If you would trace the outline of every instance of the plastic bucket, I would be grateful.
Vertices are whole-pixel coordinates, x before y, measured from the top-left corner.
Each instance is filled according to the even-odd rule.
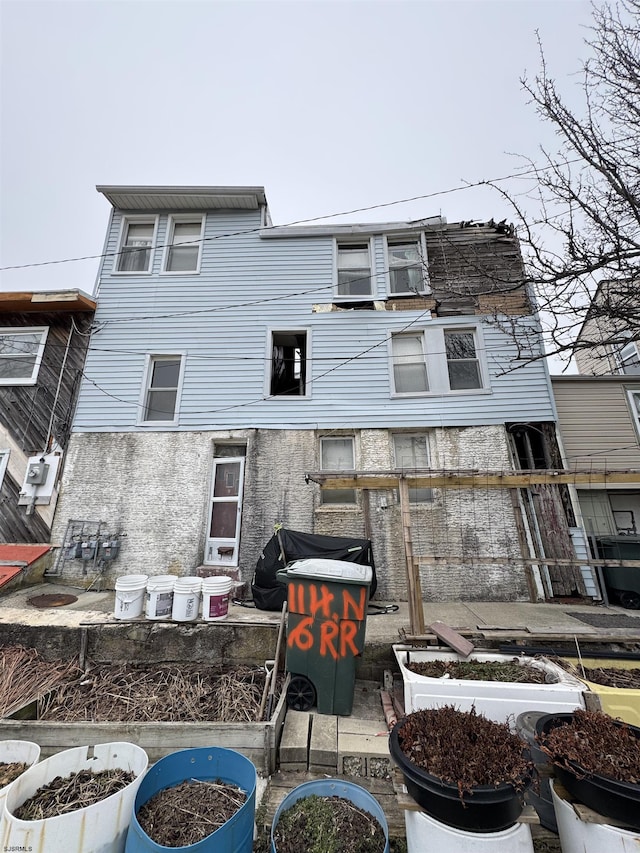
[[[149,578],[146,585],[146,607],[145,612],[146,618],[150,620],[167,619],[171,618],[172,613],[174,589],[176,578],[172,575],[160,575]]]
[[[389,853],[389,835],[388,826],[385,814],[377,800],[366,790],[356,784],[338,779],[330,779],[315,780],[303,783],[292,790],[284,799],[277,809],[273,819],[271,831],[271,853],[278,853],[274,838],[274,833],[282,813],[292,807],[298,800],[315,795],[322,797],[338,797],[348,800],[356,807],[373,815],[381,825],[385,835],[385,842],[384,853]],[[433,851],[439,850],[437,847],[433,847]]]
[[[185,577],[176,579],[174,589],[172,612],[171,616],[174,621],[193,621],[198,618],[200,610],[202,579],[198,577]]]
[[[182,850],[187,851],[210,851],[214,853],[251,853],[253,846],[257,776],[255,765],[241,753],[220,747],[185,749],[169,754],[154,764],[144,777],[135,798],[134,811],[126,841],[125,853],[146,853],[152,851]],[[236,813],[218,829],[197,843],[179,848],[170,848],[153,841],[141,827],[137,818],[138,809],[164,788],[172,787],[192,778],[200,780],[217,780],[237,786],[246,793],[247,799]]]
[[[556,792],[552,780],[551,790],[556,816],[560,841],[563,853],[640,853],[640,840],[637,831],[623,829],[607,824],[588,823],[579,818],[572,805],[559,797]]]
[[[113,742],[64,750],[39,763],[34,764],[11,785],[5,799],[1,834],[2,850],[24,850],[72,853],[122,853],[131,816],[135,795],[148,764],[147,753],[135,744],[123,742]],[[13,813],[40,788],[50,783],[58,776],[65,777],[83,770],[97,772],[117,768],[132,772],[136,778],[126,787],[95,804],[64,814],[40,820],[19,820]]]
[[[228,608],[233,582],[231,578],[226,576],[216,576],[202,579],[202,616],[205,621],[215,621],[225,619],[228,614]]]
[[[115,596],[114,617],[120,619],[127,619],[139,617],[142,613],[144,605],[146,587],[149,576],[142,574],[124,576],[117,578],[115,585]]]
[[[405,811],[406,840],[408,853],[515,853],[535,853],[529,824],[518,823],[504,830],[486,833],[476,833],[448,826],[423,812],[413,811]],[[602,848],[598,853],[609,853],[608,848]],[[563,853],[567,853],[563,845]]]
[[[40,746],[35,742],[15,740],[0,741],[0,763],[23,763],[31,766],[39,760],[40,754]],[[0,828],[2,825],[2,813],[4,806],[4,800],[11,786],[15,781],[0,788]]]

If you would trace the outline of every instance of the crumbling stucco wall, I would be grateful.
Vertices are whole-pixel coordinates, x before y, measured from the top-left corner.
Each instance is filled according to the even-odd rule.
[[[216,443],[247,444],[240,552],[241,577],[250,582],[258,556],[278,522],[291,529],[330,535],[371,537],[378,575],[378,600],[404,600],[407,596],[403,534],[397,491],[390,489],[358,492],[356,505],[321,505],[319,486],[305,482],[305,473],[319,469],[319,433],[313,430],[238,430],[189,433],[75,433],[70,443],[53,530],[53,542],[61,544],[68,519],[106,522],[125,533],[120,554],[104,575],[104,587],[112,587],[117,576],[133,573],[191,575],[203,561],[212,463]],[[429,503],[411,505],[413,553],[420,558],[424,598],[432,600],[526,599],[525,570],[510,565],[472,564],[474,557],[520,556],[515,522],[507,490],[462,490],[438,488]],[[432,467],[440,469],[506,469],[510,467],[505,431],[500,425],[465,428],[442,428],[428,432]],[[357,467],[368,472],[394,468],[392,432],[384,429],[354,430]],[[94,577],[82,575],[83,562],[65,561],[65,577],[89,583]]]

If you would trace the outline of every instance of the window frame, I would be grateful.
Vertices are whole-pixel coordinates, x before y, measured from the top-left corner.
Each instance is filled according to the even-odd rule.
[[[161,275],[176,276],[183,276],[196,275],[200,273],[202,257],[202,253],[206,219],[206,214],[204,213],[190,215],[186,213],[169,214],[167,224],[163,255],[161,267]],[[200,219],[200,230],[198,238],[192,242],[197,245],[198,251],[196,268],[188,270],[169,270],[167,267],[169,261],[171,249],[174,248],[173,241],[176,224],[185,224],[193,222]]]
[[[294,328],[284,328],[279,326],[267,329],[266,352],[266,370],[264,392],[266,397],[270,400],[299,400],[310,399],[312,395],[311,352],[312,333],[311,329],[302,327]],[[274,335],[305,335],[304,384],[304,394],[272,394],[273,355]]]
[[[385,248],[387,291],[388,297],[392,298],[408,296],[424,295],[430,292],[428,272],[428,259],[426,243],[424,232],[416,234],[385,234]],[[394,292],[392,288],[392,274],[395,269],[391,261],[391,250],[395,244],[406,244],[409,243],[417,243],[422,284],[418,291],[409,290]],[[399,265],[399,269],[404,268]]]
[[[180,405],[184,378],[186,353],[176,351],[171,353],[148,353],[145,358],[145,365],[140,396],[137,422],[137,426],[149,427],[176,426],[179,422]],[[179,377],[177,382],[173,420],[147,420],[145,417],[148,410],[148,395],[152,389],[150,384],[153,376],[153,369],[156,363],[164,361],[174,361],[180,359]]]
[[[483,365],[480,356],[480,351],[477,327],[454,326],[452,327],[443,327],[444,358],[449,388],[450,393],[470,393],[482,390],[485,386],[485,378],[483,374]],[[457,389],[451,388],[451,378],[449,370],[449,366],[450,360],[447,356],[446,342],[447,334],[469,334],[472,336],[474,351],[474,358],[455,359],[451,359],[452,362],[462,362],[473,361],[476,365],[479,384],[476,386]]]
[[[333,298],[335,302],[358,301],[373,301],[376,297],[376,275],[374,246],[372,237],[364,235],[359,238],[355,236],[347,238],[334,237],[333,268]],[[341,249],[362,247],[366,245],[369,262],[369,275],[370,289],[368,294],[339,294],[339,275],[340,271],[339,258]],[[356,282],[360,277],[355,277]]]
[[[615,358],[619,374],[627,376],[635,376],[640,375],[640,353],[637,341],[630,340],[616,348],[615,353]],[[627,372],[625,368],[629,363],[633,364],[634,359],[639,370]],[[624,351],[632,346],[635,352],[631,355],[624,356]]]
[[[427,460],[426,466],[412,466],[414,470],[418,467],[431,468],[431,453],[429,433],[416,431],[417,432],[391,432],[391,447],[393,458],[394,468],[398,470],[403,470],[409,467],[399,463],[396,443],[396,439],[401,438],[417,439],[424,440]],[[409,503],[419,505],[432,504],[434,499],[433,489],[428,487],[421,487],[415,488],[409,487]],[[417,492],[429,493],[424,499],[417,499]]]
[[[112,272],[113,275],[126,276],[138,276],[151,275],[153,270],[155,252],[157,239],[159,215],[125,215],[121,218],[117,252],[114,261]],[[124,257],[125,237],[128,233],[128,228],[130,224],[153,224],[153,230],[149,252],[149,260],[147,269],[134,271],[122,270],[118,269],[121,259]]]
[[[425,330],[416,330],[418,331],[392,333],[389,340],[391,365],[390,370],[390,375],[392,386],[392,396],[404,398],[409,397],[422,396],[434,393],[431,387],[430,374],[426,344]],[[394,339],[398,339],[403,337],[408,338],[418,338],[421,344],[426,384],[426,389],[411,391],[403,391],[397,390],[395,370],[396,366],[396,355],[394,351]]]
[[[629,388],[625,389],[629,408],[632,416],[637,438],[640,445],[640,387],[631,389]],[[634,397],[638,399],[638,405],[637,407],[634,401]]]
[[[324,509],[338,507],[342,509],[346,507],[358,508],[358,503],[357,490],[355,489],[320,489],[320,507]],[[323,449],[325,441],[346,440],[350,440],[352,449],[353,469],[350,469],[356,471],[356,440],[355,435],[351,434],[337,435],[334,434],[330,435],[324,435],[319,437],[319,471],[335,469],[323,467]],[[326,501],[326,495],[332,493],[352,493],[353,500],[337,501]]]
[[[0,327],[0,337],[15,337],[21,334],[40,334],[40,339],[35,357],[31,374],[29,377],[0,377],[0,386],[31,386],[36,384],[43,357],[49,330],[49,326],[40,326],[36,327],[24,326],[16,326],[12,327]],[[0,353],[0,360],[5,357]]]

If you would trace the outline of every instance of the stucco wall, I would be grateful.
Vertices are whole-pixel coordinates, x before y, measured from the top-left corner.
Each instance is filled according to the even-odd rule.
[[[202,563],[214,443],[247,443],[240,558],[241,576],[249,582],[262,547],[271,536],[276,522],[292,529],[331,535],[371,536],[378,575],[378,600],[406,600],[406,571],[399,501],[394,490],[360,492],[356,506],[321,506],[319,486],[305,483],[304,473],[319,469],[318,434],[313,430],[236,430],[187,433],[77,433],[71,439],[53,531],[53,542],[62,543],[68,519],[102,521],[121,529],[124,534],[120,555],[105,574],[104,585],[111,588],[119,575],[135,573],[189,575]],[[474,557],[519,556],[518,539],[508,493],[497,490],[434,489],[432,503],[411,506],[413,551],[420,559],[424,597],[431,600],[525,599],[526,587],[523,570],[506,565],[469,565]],[[442,428],[428,432],[433,468],[464,469],[509,468],[505,431],[500,425],[469,428]],[[391,435],[387,429],[355,430],[357,463],[360,470],[387,470],[393,467]],[[66,560],[63,576],[83,581],[82,561]],[[429,557],[461,561],[453,566]]]

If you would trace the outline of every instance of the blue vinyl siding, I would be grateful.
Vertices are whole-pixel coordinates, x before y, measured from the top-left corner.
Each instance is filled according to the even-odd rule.
[[[160,275],[164,249],[155,248],[152,275],[110,275],[114,259],[106,257],[101,276],[95,333],[91,339],[74,425],[74,431],[147,431],[155,427],[136,426],[146,354],[184,353],[186,360],[178,426],[164,429],[195,430],[214,428],[299,428],[463,426],[554,418],[547,375],[542,363],[534,362],[504,376],[497,375],[516,357],[513,343],[494,326],[485,323],[482,330],[490,379],[489,391],[392,398],[388,335],[406,329],[416,330],[437,325],[469,327],[481,318],[473,317],[432,320],[426,312],[356,310],[313,313],[313,305],[331,303],[333,291],[333,239],[327,236],[278,239],[261,239],[259,212],[208,211],[200,274]],[[286,397],[263,399],[270,365],[267,345],[269,330],[308,329],[310,333],[309,399]],[[386,295],[386,263],[382,236],[374,239],[377,299]],[[116,253],[122,213],[115,211],[106,250]],[[157,244],[165,242],[167,213],[159,216]]]

